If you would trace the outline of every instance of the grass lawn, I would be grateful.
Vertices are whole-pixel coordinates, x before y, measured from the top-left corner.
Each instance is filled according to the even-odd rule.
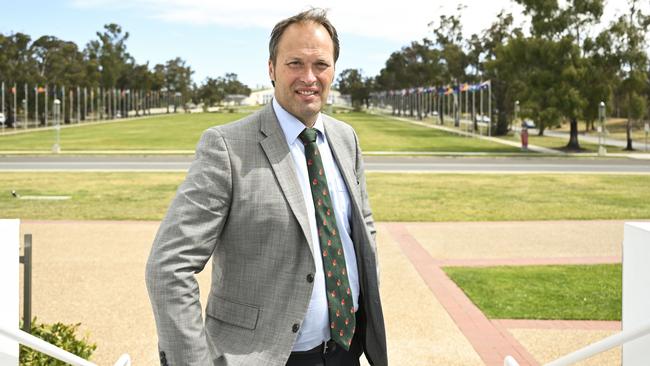
[[[112,123],[90,124],[79,127],[61,129],[61,149],[68,151],[83,150],[194,150],[202,131],[212,126],[226,123],[244,117],[247,113],[207,113],[185,114],[178,114],[162,115],[127,121],[123,121]],[[0,150],[50,150],[55,138],[55,130],[47,130],[15,135],[0,136]]]
[[[335,114],[336,118],[343,120],[352,125],[358,134],[364,151],[402,151],[433,152],[490,152],[494,153],[511,152],[521,152],[518,148],[477,139],[462,137],[435,129],[419,126],[385,116],[362,113]]]
[[[488,267],[480,268],[458,267],[448,267],[444,269],[451,279],[459,285],[468,296],[490,319],[553,319],[576,320],[621,320],[622,282],[622,268],[620,264],[602,265],[533,266],[519,267]]]
[[[642,219],[650,217],[650,176],[584,175],[540,174],[527,175],[459,174],[394,174],[372,173],[367,176],[373,211],[378,220],[387,221],[514,221],[568,219],[588,220],[599,219]]]
[[[199,113],[195,114],[177,114],[156,116],[149,118],[114,123],[87,125],[79,127],[61,129],[61,146],[64,151],[97,150],[194,150],[196,144],[202,131],[212,126],[226,123],[245,117],[245,113]],[[334,116],[351,124],[357,131],[364,151],[468,152],[519,152],[517,148],[476,139],[466,138],[396,120],[391,118],[363,113],[338,113]],[[0,136],[0,150],[14,150],[25,151],[34,150],[49,151],[55,139],[55,131],[51,130],[14,135]]]
[[[505,221],[575,219],[581,220],[602,219],[646,219],[650,217],[650,175],[564,175],[424,174],[368,173],[367,178],[372,207],[376,221]],[[7,172],[0,175],[0,211],[4,217],[17,217],[23,219],[140,220],[158,220],[162,218],[178,186],[183,181],[184,173],[55,173],[47,172],[13,173]],[[14,189],[21,195],[69,195],[72,199],[61,201],[29,200],[16,199],[9,193]]]

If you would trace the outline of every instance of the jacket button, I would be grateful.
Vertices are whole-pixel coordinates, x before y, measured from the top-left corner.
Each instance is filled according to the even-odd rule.
[[[310,284],[311,283],[314,281],[314,275],[310,273],[310,274],[307,275],[307,280]]]
[[[295,323],[294,325],[293,323],[292,329],[293,333],[297,333],[300,327],[301,326],[297,323]]]

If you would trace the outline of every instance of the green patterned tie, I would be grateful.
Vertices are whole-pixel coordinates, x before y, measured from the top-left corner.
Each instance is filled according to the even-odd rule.
[[[329,312],[331,338],[348,351],[355,331],[355,320],[354,307],[346,267],[346,263],[341,240],[337,232],[337,225],[333,207],[322,162],[316,142],[317,136],[317,130],[312,128],[306,128],[299,136],[304,143],[311,190],[315,209],[315,213],[325,277]]]

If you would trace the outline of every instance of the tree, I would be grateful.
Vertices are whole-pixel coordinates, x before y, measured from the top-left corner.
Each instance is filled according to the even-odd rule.
[[[24,89],[20,86],[26,83],[33,83],[37,73],[37,68],[33,56],[31,46],[31,36],[21,33],[16,33],[8,36],[0,35],[0,80],[4,81],[10,89],[15,85],[19,86],[12,92],[5,94],[5,107],[8,113],[6,122],[8,126],[13,126],[15,122],[14,117],[17,112],[14,108],[13,100],[15,95],[16,100],[21,100],[25,98],[24,93]]]
[[[585,70],[582,82],[585,86],[582,91],[587,103],[583,114],[585,121],[585,132],[596,130],[594,122],[599,118],[599,106],[601,102],[605,102],[609,106],[616,86],[619,82],[618,73],[620,66],[618,59],[613,49],[613,40],[609,29],[605,29],[596,38],[586,38],[583,43],[583,54]]]
[[[578,131],[578,119],[583,116],[587,104],[585,88],[590,87],[584,83],[587,71],[586,64],[582,58],[578,40],[584,26],[597,22],[602,14],[603,6],[603,0],[570,0],[565,8],[560,8],[557,1],[541,0],[514,0],[525,7],[524,13],[531,16],[531,30],[532,38],[536,41],[532,44],[540,47],[536,53],[536,58],[540,58],[537,68],[528,74],[527,88],[537,87],[550,89],[532,91],[531,95],[537,97],[546,96],[549,100],[528,100],[533,108],[547,107],[549,111],[539,109],[535,112],[540,118],[551,117],[556,113],[570,120],[570,138],[566,150],[579,150]],[[543,132],[545,124],[553,121],[541,121],[540,135]],[[548,91],[555,93],[549,95]]]
[[[433,32],[435,36],[435,42],[434,47],[440,50],[440,59],[444,64],[443,78],[447,83],[456,82],[466,79],[466,70],[469,63],[469,58],[465,53],[463,47],[463,39],[461,18],[460,14],[449,16],[441,14],[438,26],[434,29],[435,22],[429,23],[429,27],[433,28]],[[462,5],[456,9],[460,12]]]
[[[134,60],[127,51],[126,42],[129,36],[128,32],[122,33],[122,28],[116,24],[112,23],[104,26],[105,31],[103,33],[97,32],[96,34],[99,39],[89,42],[86,47],[85,51],[89,60],[92,60],[94,65],[97,65],[100,73],[100,79],[101,85],[105,88],[123,87],[125,85],[118,85],[118,80],[125,81],[124,75],[128,63]]]
[[[250,95],[251,91],[249,87],[238,80],[237,74],[233,73],[226,73],[224,77],[210,78],[211,77],[206,78],[203,84],[197,88],[197,95],[199,100],[203,102],[206,107],[219,103],[224,100],[227,95]]]
[[[393,52],[385,63],[385,67],[381,69],[379,74],[375,79],[376,87],[384,90],[393,89],[401,89],[418,85],[422,85],[434,83],[442,83],[444,70],[444,67],[442,63],[440,51],[432,48],[433,45],[431,41],[425,38],[420,42],[413,42],[408,46],[404,47],[399,51]]]
[[[521,29],[517,28],[513,28],[513,16],[502,11],[497,16],[497,20],[487,29],[483,32],[481,37],[473,36],[469,44],[471,57],[476,59],[477,67],[477,73],[473,81],[478,81],[478,75],[479,73],[491,81],[492,91],[492,96],[497,113],[497,118],[496,135],[505,135],[508,131],[508,117],[513,115],[517,86],[522,86],[517,84],[517,80],[507,78],[508,73],[500,69],[504,67],[508,68],[512,66],[496,62],[497,56],[497,48],[505,45],[514,37],[522,37]]]
[[[223,85],[221,78],[215,78],[207,77],[201,86],[198,88],[197,93],[199,100],[203,102],[206,107],[212,106],[220,102],[224,99],[226,94]]]
[[[337,90],[338,90],[343,94],[350,94],[351,99],[354,110],[360,110],[363,105],[368,104],[368,100],[370,96],[370,89],[369,78],[364,77],[362,74],[362,70],[358,69],[345,69],[340,73],[336,83]]]
[[[224,85],[224,90],[227,95],[242,95],[249,96],[251,92],[251,89],[240,81],[238,79],[238,75],[235,73],[226,73],[222,81]]]
[[[190,66],[185,64],[187,62],[178,57],[175,58],[167,61],[165,65],[165,86],[168,93],[180,93],[183,99],[188,99],[190,93],[191,81],[191,76],[193,72]],[[174,112],[177,112],[177,103],[174,103]],[[167,111],[169,114],[169,106],[167,106]]]
[[[33,43],[31,47],[38,70],[37,82],[58,85],[78,85],[87,86],[87,82],[84,56],[75,43],[61,40],[52,36],[42,36]]]
[[[646,52],[647,44],[646,37],[650,22],[650,16],[643,13],[639,8],[639,0],[629,0],[629,14],[620,16],[612,25],[609,30],[615,38],[614,48],[620,65],[620,74],[621,82],[618,93],[624,96],[627,107],[627,118],[626,131],[627,143],[626,150],[633,150],[631,134],[632,125],[643,118],[646,110],[645,105],[645,100],[642,95],[646,89],[647,82],[648,56]]]

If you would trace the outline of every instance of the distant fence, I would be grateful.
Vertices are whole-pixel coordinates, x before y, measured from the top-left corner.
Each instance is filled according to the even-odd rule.
[[[3,128],[27,128],[52,126],[57,123],[66,124],[148,115],[150,114],[175,112],[184,106],[184,101],[181,93],[163,89],[159,90],[144,90],[92,87],[45,85],[16,84],[8,85],[4,82],[0,82],[0,112],[4,117]]]

